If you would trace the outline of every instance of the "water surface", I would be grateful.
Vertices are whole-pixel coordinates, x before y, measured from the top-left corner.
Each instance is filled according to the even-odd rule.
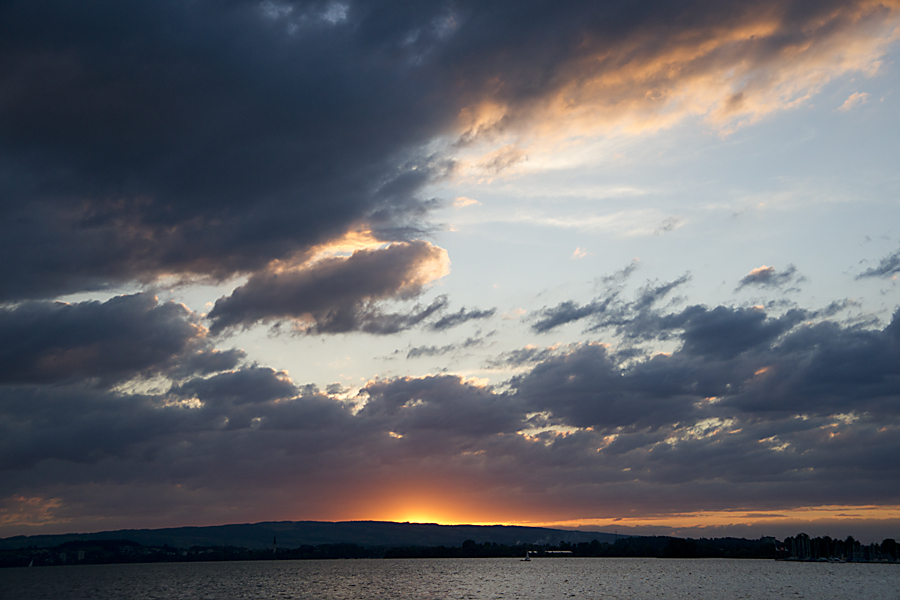
[[[518,559],[426,559],[181,563],[43,567],[0,569],[0,598],[125,600],[214,599],[218,600],[247,599],[353,600],[378,599],[531,599],[550,600],[576,598],[616,600],[635,599],[713,600],[781,598],[895,600],[900,596],[900,564],[785,563],[765,560],[578,558],[543,558],[525,562]]]

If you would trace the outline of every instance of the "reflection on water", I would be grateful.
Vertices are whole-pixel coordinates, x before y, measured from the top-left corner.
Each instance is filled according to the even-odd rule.
[[[785,563],[772,561],[699,559],[687,560],[591,558],[541,559],[525,562],[518,559],[435,559],[300,561],[73,566],[0,569],[0,598],[133,599],[299,599],[332,600],[382,598],[399,599],[526,599],[601,598],[609,600],[628,599],[763,599],[782,598],[894,600],[900,595],[900,564]]]

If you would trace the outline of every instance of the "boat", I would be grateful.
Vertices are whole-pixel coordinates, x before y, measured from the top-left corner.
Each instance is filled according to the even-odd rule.
[[[526,550],[526,553],[525,558],[522,559],[522,561],[529,561],[531,560],[529,550]]]

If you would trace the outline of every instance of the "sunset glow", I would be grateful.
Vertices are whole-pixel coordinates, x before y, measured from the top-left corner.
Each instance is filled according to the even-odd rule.
[[[0,5],[0,340],[0,536],[285,520],[379,520],[447,524],[519,524],[667,535],[853,535],[862,540],[900,536],[900,273],[900,0],[597,3],[359,2],[99,2],[13,1]]]

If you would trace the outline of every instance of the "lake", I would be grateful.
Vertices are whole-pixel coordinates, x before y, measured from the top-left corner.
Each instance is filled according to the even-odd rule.
[[[897,599],[900,595],[900,564],[816,563],[790,563],[765,560],[582,558],[541,558],[526,562],[516,559],[431,559],[228,562],[65,566],[0,569],[0,599],[158,599],[311,599],[320,600],[379,599],[534,599],[547,600],[577,598],[614,600],[637,599],[714,600],[727,599]]]

